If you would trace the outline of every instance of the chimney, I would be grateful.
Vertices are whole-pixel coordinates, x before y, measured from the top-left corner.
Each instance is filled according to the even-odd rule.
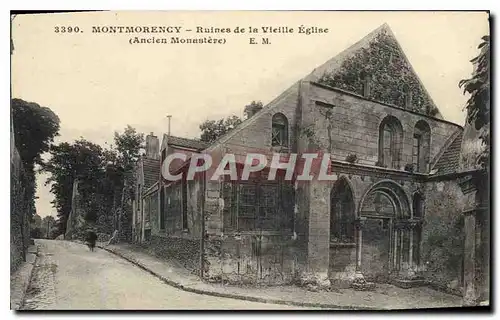
[[[152,159],[159,159],[159,139],[155,136],[153,132],[150,133],[150,134],[146,136],[146,157]]]
[[[367,98],[370,96],[370,89],[371,81],[371,77],[369,74],[365,73],[362,75],[363,85],[363,96]]]

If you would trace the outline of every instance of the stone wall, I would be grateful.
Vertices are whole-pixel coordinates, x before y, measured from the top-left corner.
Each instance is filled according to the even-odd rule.
[[[463,199],[463,195],[456,181],[440,181],[440,182],[427,183],[425,197],[425,220],[423,228],[422,241],[422,251],[423,273],[427,281],[441,289],[460,294],[463,286],[462,281],[464,240],[463,217],[462,212],[464,203]]]
[[[145,243],[144,245],[150,252],[158,257],[166,259],[173,259],[179,262],[186,268],[194,273],[198,273],[200,268],[200,240],[181,236],[166,236],[155,234],[157,235],[152,235],[149,243]]]
[[[16,148],[11,146],[11,183],[10,228],[10,267],[11,273],[18,269],[24,260],[30,240],[30,225],[29,221],[31,216],[31,212],[32,208],[29,207],[29,202],[26,196],[25,189],[27,182],[26,178],[25,178],[21,160]]]
[[[254,285],[258,284],[265,285],[271,285],[290,284],[296,279],[296,275],[299,271],[298,264],[302,251],[296,247],[290,234],[264,232],[260,234],[232,234],[208,237],[205,243],[205,269],[204,278],[210,281],[228,283]]]
[[[412,163],[412,152],[414,128],[417,121],[422,120],[429,124],[431,131],[430,160],[434,159],[445,144],[448,138],[457,130],[461,130],[459,126],[445,121],[374,102],[352,94],[345,93],[337,89],[329,88],[312,83],[303,85],[303,90],[309,99],[303,106],[303,115],[302,130],[312,131],[315,135],[309,139],[321,150],[328,150],[336,160],[344,161],[349,154],[356,154],[360,164],[373,165],[378,161],[378,147],[379,127],[382,120],[389,115],[396,117],[401,123],[403,127],[403,145],[401,163],[401,169],[408,163]]]

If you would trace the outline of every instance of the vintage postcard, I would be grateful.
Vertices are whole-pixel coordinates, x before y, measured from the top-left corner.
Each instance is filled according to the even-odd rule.
[[[325,310],[400,310],[490,306],[490,29],[488,12],[189,11],[103,11],[55,13],[16,12],[11,14],[11,309],[18,310]]]

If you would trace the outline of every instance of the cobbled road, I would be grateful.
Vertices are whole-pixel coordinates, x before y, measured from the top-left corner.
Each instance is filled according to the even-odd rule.
[[[23,306],[23,310],[65,310],[69,309],[78,310],[106,310],[110,309],[155,310],[175,309],[179,310],[198,309],[214,309],[219,310],[234,309],[259,309],[263,310],[278,309],[301,309],[297,307],[260,303],[202,295],[188,292],[169,286],[147,272],[124,260],[101,249],[90,252],[86,246],[73,242],[50,240],[36,240],[39,250],[39,254],[35,263],[32,278]]]

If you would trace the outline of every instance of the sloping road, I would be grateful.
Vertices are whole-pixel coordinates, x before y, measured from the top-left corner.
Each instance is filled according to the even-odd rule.
[[[260,303],[201,295],[184,291],[165,284],[150,274],[120,258],[100,249],[90,252],[86,246],[73,242],[50,240],[36,240],[39,247],[39,256],[35,265],[32,279],[24,305],[23,309],[28,310],[40,309],[49,310],[61,310],[65,309],[82,310],[95,309],[99,310],[120,309],[145,310],[186,309],[214,309],[218,310],[237,309],[259,309],[263,310],[278,309],[301,309],[297,307]]]

